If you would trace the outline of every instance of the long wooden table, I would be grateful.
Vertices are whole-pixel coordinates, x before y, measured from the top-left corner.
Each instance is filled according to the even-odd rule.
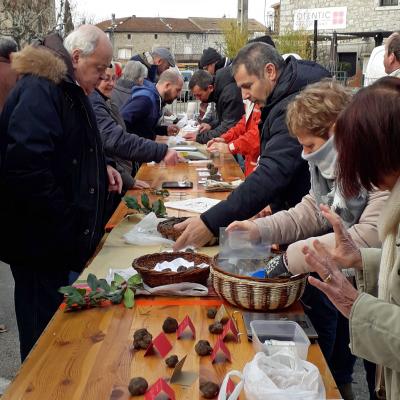
[[[131,350],[133,333],[137,328],[146,327],[154,336],[160,333],[163,320],[169,315],[180,321],[188,314],[196,327],[196,340],[177,340],[174,334],[167,335],[174,347],[169,354],[176,354],[179,358],[188,355],[184,368],[185,371],[192,371],[198,374],[197,380],[189,387],[172,384],[177,399],[195,399],[202,398],[199,392],[199,380],[211,380],[220,384],[226,372],[232,369],[242,370],[246,362],[252,359],[254,352],[251,344],[243,337],[240,343],[230,342],[226,344],[232,354],[232,362],[212,364],[209,357],[199,358],[194,351],[194,346],[198,339],[208,339],[212,345],[217,339],[207,331],[210,320],[206,318],[207,307],[222,304],[218,298],[187,298],[143,297],[137,299],[135,307],[130,310],[120,305],[69,313],[59,310],[55,315],[40,338],[2,399],[6,400],[29,399],[35,400],[52,399],[79,399],[90,400],[117,399],[122,400],[130,398],[127,389],[130,378],[136,376],[144,376],[151,385],[160,377],[169,378],[172,371],[166,367],[163,360],[157,356],[143,357],[143,351],[135,352]],[[163,180],[189,179],[193,181],[194,187],[192,191],[171,191],[173,199],[204,195],[204,190],[197,182],[197,165],[180,165],[175,167],[147,166],[141,168],[138,177],[151,183],[153,187],[158,187]],[[326,389],[327,399],[339,399],[340,395],[318,345],[311,344],[308,359],[319,368]],[[223,178],[228,179],[242,177],[241,171],[231,156],[223,156],[213,161],[220,167]],[[110,229],[125,217],[127,210],[125,205],[121,204],[109,222]],[[96,257],[88,269],[97,272]],[[184,212],[168,210],[170,215],[188,215]],[[228,193],[214,193],[212,197],[225,198]],[[122,245],[107,249],[112,254],[117,252]],[[298,311],[301,306],[297,304],[286,312]],[[243,322],[238,318],[239,331],[244,332]]]

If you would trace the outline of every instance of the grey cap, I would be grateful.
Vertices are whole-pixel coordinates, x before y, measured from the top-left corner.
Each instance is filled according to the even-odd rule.
[[[155,48],[152,52],[153,55],[157,55],[162,59],[166,60],[169,64],[171,67],[175,67],[176,64],[173,56],[169,50],[165,48],[159,47],[160,48]]]

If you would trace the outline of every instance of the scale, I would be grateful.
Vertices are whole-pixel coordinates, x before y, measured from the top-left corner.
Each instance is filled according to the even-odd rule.
[[[242,313],[247,333],[249,340],[252,338],[252,334],[250,326],[250,322],[256,320],[280,320],[293,321],[299,324],[306,334],[312,343],[318,339],[318,335],[308,316],[304,314],[296,313],[287,314],[271,312],[271,313],[242,311]]]

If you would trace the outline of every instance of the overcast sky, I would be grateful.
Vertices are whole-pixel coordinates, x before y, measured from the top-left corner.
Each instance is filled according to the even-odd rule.
[[[138,17],[174,17],[178,18],[195,17],[221,17],[225,14],[228,17],[236,17],[237,13],[237,0],[148,0],[150,1],[139,0],[71,0],[71,4],[75,5],[77,15],[83,15],[97,22],[111,18],[111,14],[115,13],[117,18],[135,15]],[[253,18],[264,24],[265,23],[264,10],[268,11],[270,4],[276,3],[276,0],[248,0],[249,6],[249,18]]]

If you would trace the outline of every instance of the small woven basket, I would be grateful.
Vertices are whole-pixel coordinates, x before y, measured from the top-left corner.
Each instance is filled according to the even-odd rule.
[[[157,226],[157,231],[164,237],[168,239],[176,241],[183,232],[184,231],[178,231],[174,229],[174,225],[182,222],[186,220],[188,217],[170,217],[164,221],[160,222]]]
[[[219,268],[214,263],[211,267],[211,277],[213,286],[218,295],[230,303],[236,306],[252,310],[271,310],[282,309],[288,307],[301,297],[304,291],[308,274],[302,274],[286,278],[263,279],[237,275],[229,273]]]
[[[155,253],[142,256],[135,259],[132,264],[133,268],[141,275],[144,282],[151,287],[177,283],[187,282],[200,283],[206,285],[210,272],[210,268],[197,268],[190,270],[179,272],[159,272],[153,270],[157,263],[165,261],[171,261],[180,257],[190,262],[194,262],[195,266],[200,264],[205,263],[211,266],[213,262],[212,258],[202,254],[187,252],[175,252],[171,253]]]

